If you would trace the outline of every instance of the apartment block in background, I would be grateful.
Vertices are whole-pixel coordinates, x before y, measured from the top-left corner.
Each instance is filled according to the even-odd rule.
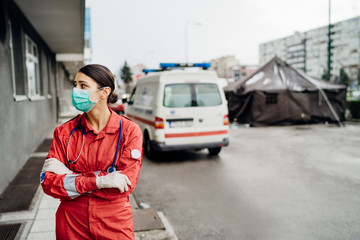
[[[287,62],[297,69],[301,70],[312,76],[320,78],[327,69],[328,53],[328,25],[304,32],[296,32],[292,35],[287,37],[264,43],[259,45],[260,61],[260,65],[264,64],[275,56],[279,57]],[[332,81],[338,82],[340,69],[343,68],[349,76],[353,86],[358,85],[360,64],[360,16],[332,24],[331,33],[332,45],[333,47],[331,51],[332,55]]]

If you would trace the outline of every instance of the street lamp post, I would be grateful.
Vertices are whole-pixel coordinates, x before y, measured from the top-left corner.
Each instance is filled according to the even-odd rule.
[[[185,63],[189,62],[188,61],[188,26],[191,24],[201,26],[201,23],[193,20],[189,20],[189,18],[186,22],[185,29]]]

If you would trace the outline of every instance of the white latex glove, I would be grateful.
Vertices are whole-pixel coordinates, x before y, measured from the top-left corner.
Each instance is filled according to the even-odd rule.
[[[122,174],[118,171],[115,171],[106,175],[102,176],[96,178],[96,184],[98,188],[98,189],[107,188],[118,188],[122,194],[124,191],[128,191],[128,185],[131,185],[131,183],[129,179],[126,175]]]
[[[64,164],[55,158],[48,158],[50,159],[46,159],[44,164],[43,167],[42,171],[47,172],[53,172],[53,173],[62,175],[63,174],[72,174],[73,172],[67,168]]]

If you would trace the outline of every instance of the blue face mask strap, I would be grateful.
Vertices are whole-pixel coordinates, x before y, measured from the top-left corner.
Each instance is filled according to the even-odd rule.
[[[107,170],[108,174],[109,173],[116,171],[115,165],[116,161],[119,151],[120,145],[122,134],[122,123],[120,119],[120,132],[118,142],[116,153],[113,161],[112,166],[110,166]]]
[[[84,127],[82,127],[81,122],[81,118],[80,118],[77,126],[71,131],[70,138],[69,138],[66,150],[66,153],[67,161],[73,164],[77,163],[76,162],[79,158],[81,154],[84,144],[84,138],[86,131]],[[73,134],[76,129],[81,129],[82,131],[82,144],[81,149],[78,156],[77,157],[74,161],[69,160],[68,153],[69,145],[71,138]]]

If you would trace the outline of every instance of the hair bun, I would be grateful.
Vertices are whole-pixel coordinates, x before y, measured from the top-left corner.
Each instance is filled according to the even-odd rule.
[[[118,99],[118,95],[114,92],[113,91],[109,98],[109,102],[112,103],[116,103]]]

